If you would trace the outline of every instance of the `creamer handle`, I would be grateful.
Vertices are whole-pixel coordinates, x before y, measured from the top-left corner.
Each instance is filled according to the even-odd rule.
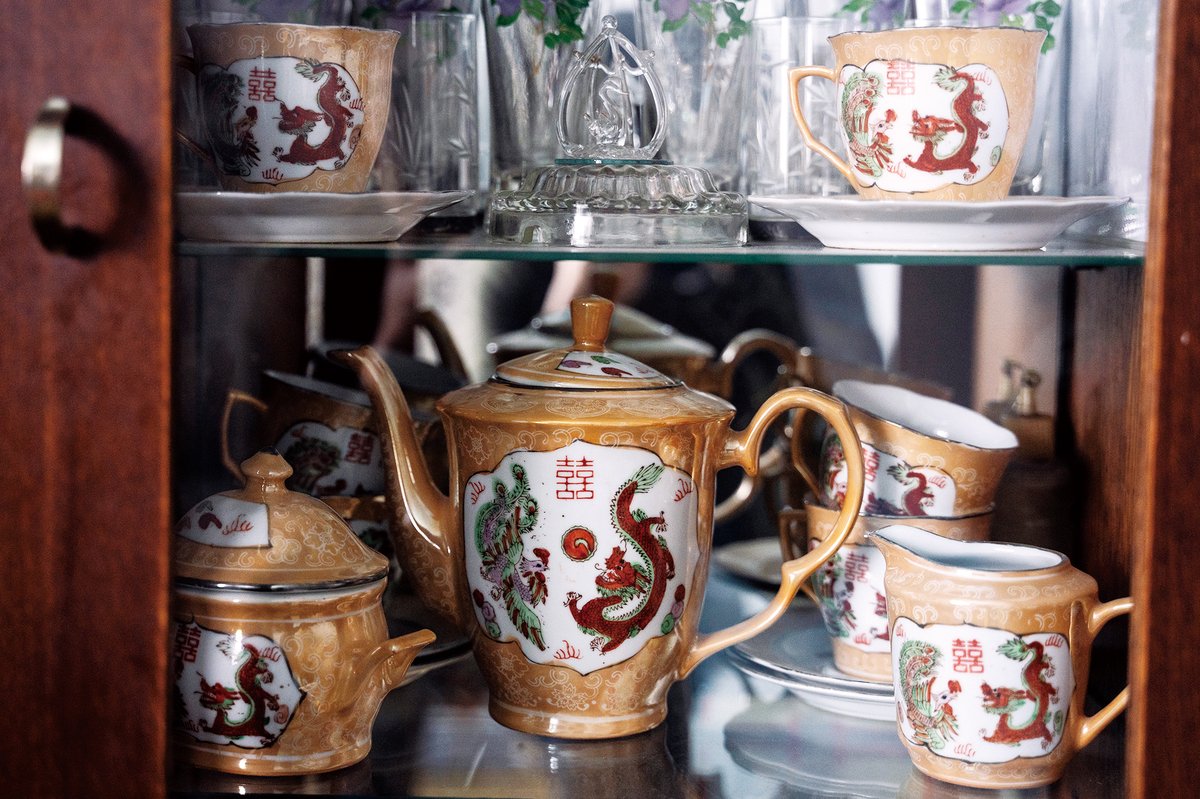
[[[769,627],[787,610],[806,579],[835,552],[849,535],[856,522],[863,492],[863,465],[858,440],[843,404],[840,400],[809,388],[787,388],[770,396],[742,431],[729,431],[718,468],[738,465],[750,474],[756,473],[763,435],[775,418],[788,410],[804,408],[818,412],[845,440],[855,444],[846,448],[847,480],[846,498],[830,536],[809,552],[782,564],[780,589],[767,607],[754,616],[724,630],[700,636],[684,659],[679,676],[683,677],[702,661],[716,652],[754,636]]]
[[[1085,717],[1079,727],[1077,748],[1081,749],[1088,745],[1095,737],[1101,731],[1126,708],[1129,697],[1129,688],[1127,684],[1119,694],[1102,709],[1093,715]],[[1097,605],[1092,609],[1088,622],[1089,637],[1094,638],[1106,623],[1117,616],[1130,613],[1134,606],[1133,599],[1126,597]]]

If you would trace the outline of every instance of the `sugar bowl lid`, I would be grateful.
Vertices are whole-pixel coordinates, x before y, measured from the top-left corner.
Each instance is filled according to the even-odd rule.
[[[548,349],[505,362],[496,368],[493,380],[519,386],[543,388],[624,390],[670,388],[681,384],[677,379],[669,377],[631,357],[608,350],[606,346],[614,309],[613,302],[601,297],[593,296],[573,299],[571,305],[571,326],[573,341],[569,346]]]
[[[388,560],[364,544],[335,512],[320,500],[284,487],[293,470],[274,449],[257,452],[240,465],[247,482],[243,488],[219,493],[199,502],[180,519],[175,528],[175,580],[180,584],[204,587],[270,591],[327,590],[382,580],[387,574]]]

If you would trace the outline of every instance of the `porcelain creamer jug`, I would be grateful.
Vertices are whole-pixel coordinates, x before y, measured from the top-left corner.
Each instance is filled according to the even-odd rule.
[[[1057,781],[1070,759],[1126,707],[1128,687],[1092,717],[1083,712],[1093,640],[1103,625],[1134,607],[1129,597],[1100,603],[1095,580],[1072,566],[1063,554],[1035,547],[995,542],[955,541],[912,526],[892,524],[869,535],[886,560],[885,578],[899,735],[916,767],[927,775],[959,785],[992,788],[1030,788]]]
[[[715,474],[730,465],[754,472],[764,434],[777,415],[801,407],[818,412],[843,436],[855,436],[840,401],[810,389],[790,388],[770,396],[743,431],[730,430],[733,406],[604,347],[613,305],[600,297],[573,301],[573,341],[568,347],[531,354],[500,365],[488,382],[448,393],[438,404],[450,452],[450,495],[439,492],[429,477],[403,396],[385,365],[369,347],[342,354],[358,372],[379,419],[394,512],[407,512],[416,533],[394,542],[401,565],[424,602],[461,626],[472,639],[474,654],[489,685],[490,713],[501,723],[523,731],[565,738],[612,738],[653,728],[665,717],[667,688],[710,654],[762,631],[786,610],[801,582],[841,544],[853,525],[858,504],[848,502],[831,537],[812,552],[784,564],[781,589],[766,610],[727,630],[700,636],[697,629],[710,558]],[[850,492],[861,491],[862,474],[858,448],[851,448]]]

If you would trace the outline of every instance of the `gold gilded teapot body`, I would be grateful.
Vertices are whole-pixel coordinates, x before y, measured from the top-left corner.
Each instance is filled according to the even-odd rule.
[[[784,565],[781,591],[765,611],[726,631],[700,636],[697,629],[710,556],[716,472],[734,464],[753,473],[764,433],[776,416],[798,406],[814,410],[853,437],[842,403],[810,389],[788,389],[770,397],[743,431],[730,430],[733,406],[604,347],[612,304],[596,297],[573,301],[574,340],[569,347],[535,353],[500,365],[489,382],[454,391],[438,402],[450,451],[450,493],[436,489],[422,458],[403,396],[377,355],[369,347],[342,355],[358,372],[380,419],[394,512],[407,514],[417,533],[395,542],[398,558],[424,602],[465,629],[490,689],[490,712],[502,724],[528,732],[570,738],[608,738],[648,730],[664,719],[666,690],[704,658],[765,628],[785,611],[800,584],[846,537],[857,514],[848,503],[831,538],[817,550]],[[850,482],[861,489],[861,462]]]

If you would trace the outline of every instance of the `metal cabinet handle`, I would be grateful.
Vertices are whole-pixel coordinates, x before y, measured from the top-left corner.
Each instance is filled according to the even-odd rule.
[[[66,251],[70,237],[61,217],[60,189],[62,176],[64,144],[71,105],[64,97],[50,97],[42,107],[26,138],[21,165],[22,184],[32,224],[43,246],[51,252]]]
[[[147,188],[150,184],[141,156],[121,134],[100,115],[61,97],[51,97],[42,107],[26,138],[21,167],[23,188],[32,225],[44,249],[77,258],[91,258],[104,246],[118,245],[138,235],[147,209]],[[62,202],[65,140],[67,136],[78,137],[104,158],[107,166],[113,170],[114,190],[112,200],[116,211],[106,229],[94,230],[64,222]]]

